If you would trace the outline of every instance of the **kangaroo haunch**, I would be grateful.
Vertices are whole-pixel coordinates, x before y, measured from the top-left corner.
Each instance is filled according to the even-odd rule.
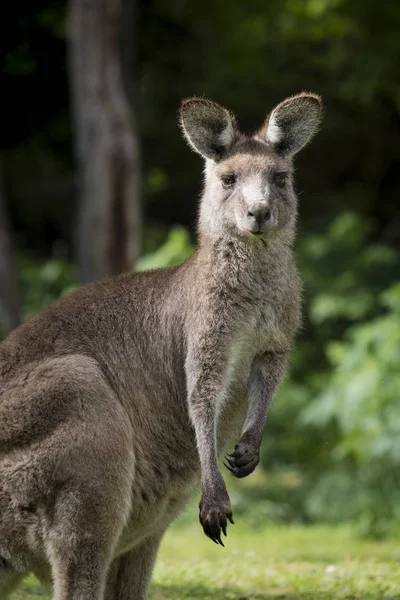
[[[181,126],[189,145],[205,159],[205,182],[199,211],[198,248],[193,257],[179,267],[125,275],[81,288],[25,322],[0,345],[0,594],[2,600],[26,573],[33,571],[41,580],[53,579],[55,600],[144,600],[158,548],[164,532],[201,482],[200,521],[207,536],[220,545],[229,521],[233,523],[229,497],[217,460],[236,442],[224,465],[238,478],[247,476],[256,468],[263,431],[272,397],[286,372],[289,352],[300,324],[301,286],[292,251],[298,207],[292,180],[292,157],[313,137],[320,123],[322,111],[319,96],[303,93],[279,103],[255,135],[240,134],[233,114],[217,104],[197,97],[183,102],[180,111]]]

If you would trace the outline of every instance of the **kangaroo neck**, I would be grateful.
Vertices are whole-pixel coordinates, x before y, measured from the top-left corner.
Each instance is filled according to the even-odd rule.
[[[207,265],[212,273],[220,274],[224,280],[224,274],[236,274],[240,279],[242,275],[248,277],[261,275],[274,266],[279,265],[283,268],[287,261],[288,257],[292,255],[292,247],[277,236],[272,239],[263,239],[257,238],[248,240],[228,235],[213,237],[202,233],[199,237],[199,244],[197,252],[198,259],[203,265]]]

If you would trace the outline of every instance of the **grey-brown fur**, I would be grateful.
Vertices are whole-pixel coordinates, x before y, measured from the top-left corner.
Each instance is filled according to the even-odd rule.
[[[181,124],[192,146],[206,158],[205,186],[199,214],[199,248],[193,257],[180,267],[122,276],[82,288],[45,309],[11,334],[0,347],[0,595],[2,600],[23,575],[32,570],[43,580],[53,577],[55,600],[144,600],[158,546],[167,527],[182,508],[200,480],[202,489],[200,519],[206,534],[218,543],[232,516],[229,498],[217,461],[231,440],[238,441],[227,466],[237,478],[250,474],[257,465],[262,434],[272,396],[286,372],[288,355],[300,323],[301,286],[292,253],[297,207],[291,179],[291,157],[313,134],[321,116],[320,102],[317,96],[303,94],[276,107],[272,129],[267,122],[255,136],[240,135],[229,112],[211,102],[195,98],[182,103]]]

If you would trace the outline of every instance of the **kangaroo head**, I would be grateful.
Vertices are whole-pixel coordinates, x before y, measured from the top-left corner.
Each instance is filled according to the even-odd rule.
[[[190,146],[205,159],[205,187],[200,209],[200,232],[219,237],[228,234],[246,239],[255,244],[276,234],[293,230],[297,213],[297,202],[293,187],[292,174],[292,160],[294,155],[309,142],[317,131],[322,117],[321,99],[315,94],[303,93],[287,99],[274,108],[258,131],[252,135],[244,135],[238,130],[234,115],[218,104],[205,99],[193,98],[183,101],[180,110],[180,121],[185,136]]]

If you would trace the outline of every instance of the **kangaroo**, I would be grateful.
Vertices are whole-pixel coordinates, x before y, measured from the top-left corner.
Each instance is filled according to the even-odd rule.
[[[206,535],[221,546],[228,522],[233,523],[230,501],[218,462],[233,441],[237,441],[224,466],[239,479],[252,473],[259,461],[259,450],[270,402],[287,369],[288,356],[301,320],[301,285],[292,250],[297,214],[297,202],[292,180],[292,157],[315,135],[321,121],[322,103],[317,95],[305,93],[286,99],[275,108],[255,135],[240,134],[234,116],[220,105],[198,97],[182,101],[179,120],[189,145],[205,159],[205,179],[198,220],[198,250],[181,267],[126,274],[86,286],[57,301],[16,329],[0,346],[0,596],[3,600],[27,572],[33,572],[42,580],[53,580],[55,600],[144,600],[161,538],[200,482],[201,486],[200,521]]]

